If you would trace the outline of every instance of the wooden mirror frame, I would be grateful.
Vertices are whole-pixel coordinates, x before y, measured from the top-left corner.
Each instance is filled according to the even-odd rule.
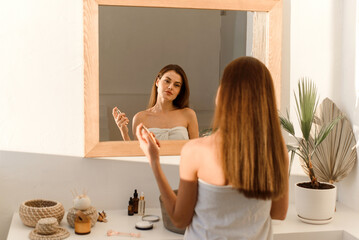
[[[98,19],[99,5],[151,7],[202,9],[253,11],[253,37],[252,48],[253,56],[259,59],[267,65],[273,77],[277,99],[277,106],[280,106],[281,69],[282,7],[282,0],[197,0],[193,1],[183,0],[90,0],[83,0],[84,40],[84,115],[85,147],[84,157],[109,157],[132,156],[144,156],[137,141],[113,141],[99,142],[99,64],[99,24]],[[188,140],[170,141],[161,141],[160,155],[179,155],[181,148]]]

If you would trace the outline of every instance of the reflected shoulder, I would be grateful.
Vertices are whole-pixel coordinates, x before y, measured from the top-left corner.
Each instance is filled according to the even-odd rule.
[[[189,118],[193,118],[196,117],[196,114],[194,110],[190,108],[185,108],[183,109],[182,110],[183,114]]]
[[[141,120],[147,116],[148,112],[145,110],[146,111],[141,111],[135,114],[133,118],[135,120],[136,119],[137,120]]]
[[[184,111],[186,113],[191,114],[195,114],[195,111],[192,109],[188,107],[184,108],[181,110]]]
[[[146,115],[146,111],[142,111],[137,113],[136,113],[133,118],[133,130],[135,129],[138,124],[145,121],[147,113]]]

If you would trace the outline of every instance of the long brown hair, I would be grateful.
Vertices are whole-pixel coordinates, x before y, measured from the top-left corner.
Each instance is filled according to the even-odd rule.
[[[227,181],[246,196],[260,199],[277,198],[281,196],[286,188],[288,180],[287,169],[287,152],[281,132],[277,110],[274,88],[272,78],[269,71],[265,65],[258,60],[252,57],[241,57],[231,62],[225,69],[221,80],[214,120],[213,129],[219,129],[218,133],[221,139],[220,148],[223,170]]]
[[[156,78],[152,87],[150,99],[148,104],[148,108],[152,107],[156,104],[158,92],[157,94],[157,88],[156,83],[157,79],[161,79],[164,74],[169,71],[174,71],[181,76],[182,82],[180,91],[173,103],[174,106],[180,109],[184,108],[189,107],[189,93],[190,95],[188,80],[186,75],[184,71],[179,65],[173,64],[169,64],[161,69]]]

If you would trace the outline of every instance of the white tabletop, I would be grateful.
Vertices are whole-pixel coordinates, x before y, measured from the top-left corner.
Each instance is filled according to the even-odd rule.
[[[299,220],[296,215],[295,206],[290,204],[286,220],[284,221],[273,221],[273,226],[274,240],[280,240],[289,239],[293,240],[302,239],[314,239],[319,240],[323,239],[330,240],[344,239],[359,240],[359,213],[337,202],[336,211],[332,222],[322,225],[316,225],[304,223]],[[162,220],[161,210],[159,209],[146,209],[146,214],[153,214],[159,216],[161,220],[159,222],[155,222],[152,230],[148,230],[142,231],[135,229],[136,222],[141,221],[141,216],[137,215],[131,216],[127,216],[127,210],[116,210],[106,211],[108,223],[97,222],[95,226],[91,229],[91,233],[87,235],[76,235],[73,228],[68,225],[66,219],[66,213],[61,226],[69,230],[70,234],[69,240],[89,239],[93,240],[102,239],[121,239],[125,240],[130,239],[137,239],[132,237],[110,237],[106,236],[107,231],[111,229],[115,231],[126,232],[141,233],[141,239],[148,239],[159,240],[163,239],[172,240],[178,240],[183,239],[183,235],[170,232],[164,228]],[[21,221],[18,213],[14,213],[7,240],[11,240],[28,239],[28,235],[33,228],[26,227]]]
[[[336,206],[336,210],[334,214],[333,220],[329,223],[321,225],[311,224],[305,223],[300,220],[297,216],[296,210],[294,204],[290,204],[289,207],[286,219],[283,221],[273,221],[273,226],[274,240],[309,240],[313,239],[318,240],[359,240],[359,213],[348,207],[338,202],[337,202]]]
[[[141,233],[141,239],[146,239],[161,240],[159,239],[178,240],[183,239],[183,235],[171,232],[164,228],[162,220],[161,209],[154,209],[146,208],[146,214],[152,214],[160,217],[160,222],[153,222],[153,229],[149,230],[137,230],[135,227],[135,223],[141,221],[141,217],[137,214],[128,217],[127,210],[116,210],[106,211],[108,221],[107,223],[97,222],[91,230],[91,233],[86,235],[78,235],[74,233],[74,229],[69,226],[66,219],[66,212],[61,224],[61,226],[67,229],[70,233],[70,237],[65,239],[71,240],[78,239],[88,240],[107,239],[105,240],[118,239],[125,240],[129,239],[133,240],[139,238],[120,236],[116,236],[108,237],[106,234],[108,230],[112,230],[120,232],[133,233]],[[18,213],[14,213],[7,240],[12,240],[29,239],[27,235],[35,228],[28,227],[23,224]]]

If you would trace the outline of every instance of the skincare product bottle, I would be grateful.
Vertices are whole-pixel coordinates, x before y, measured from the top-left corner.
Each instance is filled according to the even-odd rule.
[[[137,189],[134,190],[133,199],[134,213],[138,213],[138,206],[139,200],[138,196]]]
[[[142,215],[142,217],[145,213],[145,205],[144,194],[142,191],[140,196],[138,208],[139,208],[139,215]]]
[[[134,215],[134,213],[133,200],[131,196],[130,198],[128,208],[128,215],[130,216]]]
[[[79,209],[76,213],[74,223],[75,234],[83,235],[88,234],[91,232],[91,221],[86,214],[85,214],[80,210]],[[49,237],[48,239],[50,239]]]

